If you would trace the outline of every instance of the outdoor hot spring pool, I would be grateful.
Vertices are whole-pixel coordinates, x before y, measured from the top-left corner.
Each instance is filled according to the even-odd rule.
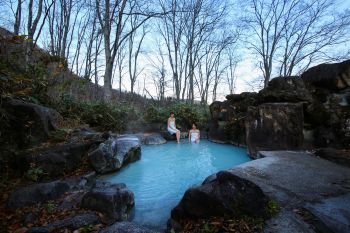
[[[125,183],[130,190],[134,192],[135,198],[135,206],[132,221],[144,226],[152,228],[162,229],[166,228],[166,223],[170,216],[171,209],[177,205],[186,190],[193,185],[199,184],[208,176],[219,171],[234,167],[250,160],[246,153],[246,150],[226,144],[218,144],[210,142],[206,140],[202,140],[199,144],[190,144],[186,142],[179,143],[171,142],[161,145],[142,146],[142,154],[140,160],[130,164],[125,167],[118,172],[101,177],[102,180],[108,181],[114,183]]]

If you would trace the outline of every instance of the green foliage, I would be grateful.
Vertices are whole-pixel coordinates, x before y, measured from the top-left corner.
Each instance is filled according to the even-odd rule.
[[[267,207],[269,212],[270,216],[274,216],[275,215],[280,211],[280,207],[278,203],[273,200],[269,200],[268,205]]]
[[[1,77],[0,87],[1,99],[6,98],[13,98],[22,99],[31,102],[38,103],[42,100],[44,100],[48,97],[46,96],[48,83],[47,78],[47,72],[46,67],[39,63],[31,65],[25,70],[23,70],[19,67],[15,67],[10,63],[6,61],[0,60],[0,79]]]
[[[57,208],[57,204],[51,201],[50,201],[44,205],[44,209],[49,213],[54,213],[54,212]]]
[[[89,124],[89,126],[94,127],[99,130],[109,130],[119,132],[124,130],[128,119],[130,118],[129,115],[132,115],[133,110],[124,105],[114,105],[104,102],[100,101],[96,102],[78,102],[70,98],[65,97],[60,101],[58,101],[52,104],[56,110],[60,112],[64,117],[74,119],[79,119],[80,124]]]
[[[59,129],[57,130],[52,132],[50,136],[50,141],[55,142],[61,142],[65,141],[66,137],[68,133],[69,132],[65,129]]]
[[[79,227],[79,232],[85,233],[86,232],[90,232],[94,231],[96,227],[94,226],[96,225],[90,224],[84,226],[80,228]]]
[[[199,127],[204,126],[208,122],[209,116],[208,106],[197,105],[193,104],[193,105],[185,103],[174,103],[164,107],[157,107],[153,105],[146,109],[145,120],[149,122],[164,122],[165,125],[170,114],[170,112],[174,112],[177,122],[178,128],[190,128],[193,123],[198,123]]]
[[[38,167],[32,166],[27,172],[26,176],[29,180],[37,182],[35,181],[37,181],[41,178],[44,173],[43,169],[40,167]]]

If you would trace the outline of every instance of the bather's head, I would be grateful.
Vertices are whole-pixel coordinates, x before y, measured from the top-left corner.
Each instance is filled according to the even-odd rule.
[[[193,130],[197,129],[197,124],[195,123],[192,124],[192,129],[195,129]]]
[[[170,117],[174,117],[174,112],[171,112],[170,115]]]

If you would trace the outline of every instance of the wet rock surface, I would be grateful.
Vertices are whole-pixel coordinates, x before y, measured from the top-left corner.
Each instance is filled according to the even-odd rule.
[[[139,139],[141,143],[141,144],[148,145],[157,145],[166,143],[166,140],[161,134],[157,133],[145,133],[141,134],[136,134],[136,135]]]
[[[97,173],[101,173],[101,174],[119,170],[122,166],[134,161],[140,159],[141,155],[141,149],[140,140],[134,135],[127,135],[123,136],[117,137],[112,137],[107,140],[99,145],[97,149],[94,150],[89,153],[89,161]]]

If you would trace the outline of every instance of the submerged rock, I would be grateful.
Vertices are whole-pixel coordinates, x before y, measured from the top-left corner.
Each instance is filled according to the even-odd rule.
[[[95,171],[101,174],[119,170],[122,166],[134,161],[139,160],[141,156],[141,149],[140,140],[134,135],[125,135],[127,136],[116,137],[112,137],[106,141],[100,144],[98,148],[89,153],[89,158],[90,164],[94,167]]]
[[[241,217],[244,215],[261,218],[267,218],[269,215],[267,208],[268,202],[268,198],[259,187],[250,181],[239,177],[227,171],[222,171],[217,173],[215,178],[207,179],[198,187],[188,189],[180,202],[171,212],[171,220],[168,222],[174,227],[178,228],[177,224],[182,222],[187,219],[204,219],[215,216],[228,217]]]
[[[248,114],[246,121],[246,141],[248,146],[250,157],[256,158],[258,150],[273,150],[294,149],[301,148],[303,141],[303,109],[302,104],[296,103],[271,103],[259,105],[258,107],[249,107]]]
[[[118,222],[108,227],[104,228],[99,232],[101,233],[156,233],[156,232],[143,227],[139,226],[134,223],[128,222]]]
[[[81,203],[81,207],[91,210],[97,211],[105,214],[108,218],[109,222],[124,220],[128,220],[129,216],[129,212],[134,205],[134,194],[127,188],[125,184],[113,184],[101,182],[97,182],[94,188],[93,188],[83,196]]]

